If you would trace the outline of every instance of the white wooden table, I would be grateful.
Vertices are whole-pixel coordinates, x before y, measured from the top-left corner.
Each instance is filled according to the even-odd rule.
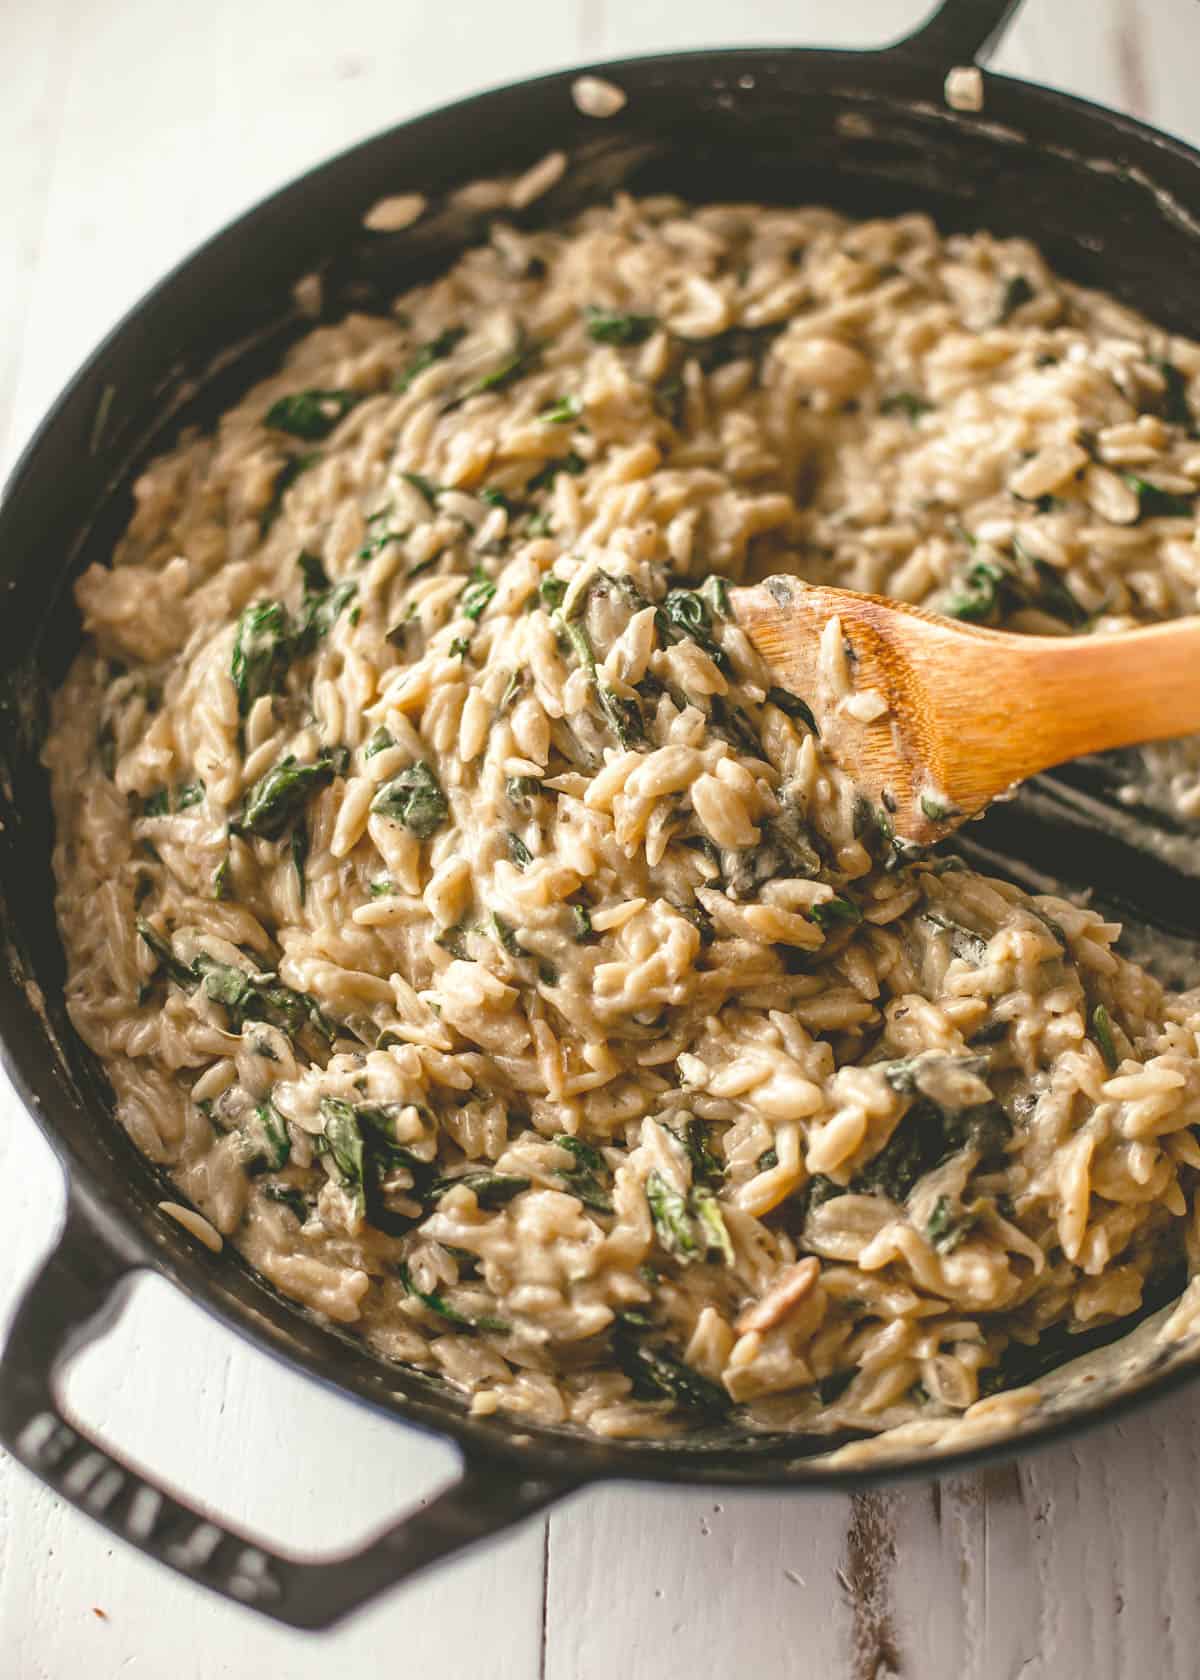
[[[1191,1680],[1200,1673],[1198,1398],[1187,1396],[1017,1466],[850,1499],[605,1488],[401,1591],[326,1638],[304,1639],[230,1608],[125,1550],[0,1455],[0,1680],[203,1680],[409,1673],[440,1680],[546,1676],[548,1680],[748,1675],[757,1680],[1010,1680]],[[0,474],[87,349],[151,280],[234,213],[320,158],[409,114],[489,84],[585,59],[730,41],[872,43],[896,35],[920,13],[920,0],[688,0],[518,0],[466,9],[414,0],[207,0],[200,6],[164,6],[160,0],[0,0]],[[450,1477],[452,1450],[378,1421],[285,1372],[159,1281],[144,1282],[116,1333],[78,1360],[67,1389],[81,1419],[224,1514],[284,1544],[330,1550],[361,1536]],[[1027,0],[996,67],[1064,86],[1199,140],[1200,5],[1194,0]],[[61,1184],[48,1150],[7,1087],[0,1087],[0,1316],[48,1244],[61,1208]]]

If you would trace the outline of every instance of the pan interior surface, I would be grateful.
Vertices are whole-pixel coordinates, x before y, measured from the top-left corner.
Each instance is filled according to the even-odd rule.
[[[1033,238],[1066,276],[1107,290],[1174,330],[1192,330],[1200,269],[1200,230],[1183,207],[1200,174],[1190,154],[1073,101],[991,80],[983,119],[965,119],[940,105],[940,76],[873,56],[759,52],[695,55],[598,69],[631,93],[622,117],[599,125],[576,114],[566,76],[495,93],[370,141],[252,212],[168,279],[114,334],[68,391],[16,472],[0,520],[0,571],[10,605],[0,629],[5,708],[0,888],[8,960],[0,977],[0,1016],[10,1070],[67,1163],[77,1195],[119,1238],[239,1328],[318,1376],[414,1423],[453,1434],[485,1453],[586,1473],[781,1483],[851,1478],[810,1461],[830,1449],[830,1439],[721,1437],[614,1444],[467,1415],[460,1401],[435,1381],[375,1359],[361,1344],[301,1314],[228,1252],[218,1260],[201,1252],[155,1211],[165,1184],[116,1124],[100,1070],[75,1037],[62,1006],[63,958],[53,915],[50,812],[38,756],[48,691],[58,683],[81,635],[68,581],[106,554],[128,518],[133,477],[186,426],[206,426],[313,323],[293,302],[293,286],[311,273],[321,276],[321,319],[386,307],[394,295],[442,268],[484,232],[481,218],[452,195],[467,180],[520,171],[556,148],[569,155],[563,180],[516,220],[532,225],[558,222],[616,190],[677,192],[690,199],[826,204],[856,216],[927,210],[944,230],[984,228]],[[1133,860],[1145,860],[1147,903],[1130,890],[1132,919],[1141,912],[1163,961],[1187,969],[1198,930],[1179,923],[1180,873],[1154,848],[1155,812],[1118,823],[1090,785],[1068,811],[1052,785],[972,830],[969,843],[1015,875],[1030,867],[1073,888],[1095,885],[1118,901]],[[1077,1373],[1026,1431],[1030,1439],[1098,1414],[1186,1369],[1185,1351],[1135,1351],[1122,1361]],[[431,207],[415,228],[385,236],[364,231],[361,218],[378,197],[420,188]],[[1030,1374],[1080,1348],[1079,1339],[1039,1350]],[[886,1467],[922,1470],[929,1462],[918,1445]]]

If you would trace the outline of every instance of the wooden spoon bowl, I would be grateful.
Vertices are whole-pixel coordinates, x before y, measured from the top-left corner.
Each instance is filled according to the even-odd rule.
[[[945,836],[1025,777],[1085,754],[1183,735],[1200,728],[1200,617],[1110,635],[1041,637],[978,628],[879,596],[809,585],[791,577],[777,577],[730,591],[737,620],[771,668],[779,686],[803,699],[814,714],[824,752],[885,815],[898,839],[926,846]]]

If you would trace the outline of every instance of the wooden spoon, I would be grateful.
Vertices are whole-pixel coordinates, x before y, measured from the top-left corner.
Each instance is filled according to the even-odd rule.
[[[1200,728],[1200,618],[1189,618],[1118,634],[1062,637],[1030,636],[964,625],[916,607],[866,594],[809,585],[790,577],[730,591],[737,620],[769,665],[779,687],[804,700],[815,717],[823,750],[887,818],[897,838],[925,846],[946,835],[1025,777],[1084,754],[1178,736]],[[853,693],[847,696],[829,673],[840,640]],[[822,660],[822,635],[835,617],[841,631],[829,631]]]

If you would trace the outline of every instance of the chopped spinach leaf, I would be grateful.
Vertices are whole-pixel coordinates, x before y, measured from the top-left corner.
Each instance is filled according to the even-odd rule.
[[[406,392],[417,377],[437,361],[449,357],[458,344],[466,335],[466,329],[461,327],[451,327],[446,329],[434,339],[420,346],[404,369],[396,378],[393,388],[397,394]]]
[[[643,1314],[627,1312],[618,1319],[613,1334],[614,1355],[621,1368],[632,1381],[634,1397],[645,1399],[669,1399],[683,1409],[711,1419],[724,1418],[733,1405],[725,1390],[682,1362],[664,1348],[647,1346],[639,1334],[650,1327]]]
[[[567,424],[579,417],[582,412],[582,405],[577,396],[569,395],[559,399],[553,404],[540,412],[538,418],[541,423],[549,425],[558,425]]]
[[[310,845],[310,840],[306,821],[301,817],[294,825],[290,839],[291,860],[297,877],[299,896],[302,907],[306,902],[307,885],[305,872]]]
[[[771,346],[784,330],[786,323],[778,322],[754,328],[735,327],[705,338],[679,338],[677,342],[686,357],[697,361],[703,372],[709,374],[734,361],[750,360],[759,371],[764,359]]]
[[[426,476],[418,472],[412,471],[404,471],[400,475],[423,499],[431,511],[435,508],[438,497],[443,493],[442,487],[436,484]]]
[[[521,776],[509,776],[505,782],[505,794],[507,799],[515,808],[528,814],[532,811],[534,799],[541,793],[540,784],[532,778]]]
[[[568,587],[567,581],[552,574],[548,573],[542,577],[538,589],[539,597],[548,610],[555,611],[560,607]]]
[[[533,855],[519,835],[512,831],[508,831],[506,837],[509,856],[514,865],[523,871],[533,860]]]
[[[448,1304],[439,1292],[422,1292],[414,1283],[407,1263],[402,1263],[398,1270],[399,1279],[407,1292],[438,1317],[460,1329],[478,1331],[506,1332],[510,1327],[507,1322],[496,1317],[486,1315],[474,1320],[469,1319]]]
[[[948,1254],[960,1244],[975,1223],[975,1216],[965,1212],[947,1195],[943,1194],[938,1197],[925,1229],[926,1238],[937,1251]]]
[[[934,405],[911,391],[901,390],[885,396],[880,402],[880,412],[885,415],[904,414],[913,424],[924,414],[932,411]]]
[[[497,593],[497,584],[478,566],[473,569],[470,581],[466,584],[459,598],[459,608],[463,615],[473,621],[477,621],[489,603]]]
[[[182,785],[176,789],[174,808],[177,813],[185,810],[203,802],[206,795],[206,784],[200,779],[195,782]]]
[[[357,594],[358,584],[353,580],[345,579],[320,593],[306,593],[302,601],[299,618],[293,636],[293,646],[297,655],[304,655],[313,651],[318,643],[327,635],[346,606]]]
[[[603,1214],[610,1214],[614,1211],[611,1198],[603,1182],[608,1170],[600,1152],[582,1140],[566,1134],[560,1134],[553,1139],[554,1143],[573,1157],[575,1165],[568,1169],[556,1169],[555,1176],[567,1191],[587,1206]]]
[[[471,1190],[481,1208],[494,1209],[506,1204],[517,1195],[531,1187],[530,1178],[480,1169],[438,1179],[429,1187],[428,1200],[435,1201],[452,1189],[462,1187]]]
[[[848,899],[837,895],[830,899],[813,905],[810,912],[811,918],[820,927],[827,930],[839,924],[856,925],[862,921],[862,913],[858,906]]]
[[[1025,275],[1018,273],[1008,278],[1003,289],[997,320],[1001,323],[1007,321],[1015,311],[1034,298],[1036,294],[1034,287]]]
[[[268,600],[251,604],[244,609],[238,619],[231,660],[231,675],[237,693],[239,716],[245,719],[258,697],[280,691],[292,654],[291,641],[286,611],[280,603]]]
[[[1119,1064],[1119,1060],[1113,1035],[1111,1019],[1104,1004],[1097,1004],[1093,1010],[1091,1017],[1092,1035],[1101,1052],[1105,1065],[1110,1073],[1115,1072]]]
[[[657,318],[651,315],[628,313],[589,306],[585,315],[587,336],[595,343],[627,347],[643,343],[658,326]]]
[[[510,924],[497,914],[493,912],[488,919],[488,923],[479,931],[491,933],[503,950],[511,956],[519,958],[526,955],[516,936],[515,931]]]
[[[804,700],[784,689],[778,686],[769,688],[766,699],[791,718],[801,720],[814,734],[819,735],[819,730],[812,710]]]
[[[380,753],[396,745],[394,738],[385,727],[380,726],[375,731],[363,751],[364,760],[368,760]]]
[[[291,1140],[286,1123],[268,1099],[255,1107],[249,1121],[242,1129],[242,1163],[250,1170],[278,1171],[288,1163],[291,1151]]]
[[[959,814],[957,807],[939,800],[929,795],[922,795],[919,802],[923,814],[931,821],[938,822],[949,821]]]
[[[1125,482],[1137,495],[1139,507],[1139,520],[1148,517],[1192,517],[1195,511],[1195,498],[1167,491],[1132,472],[1126,472],[1121,475]]]
[[[585,906],[576,904],[571,906],[573,925],[573,936],[577,942],[584,942],[592,937],[593,932],[590,914]]]
[[[300,1190],[291,1186],[276,1184],[265,1184],[263,1188],[263,1195],[270,1200],[287,1207],[301,1225],[306,1223],[310,1213],[310,1205],[308,1200]]]
[[[1188,381],[1181,369],[1167,359],[1152,359],[1152,363],[1162,376],[1165,388],[1162,409],[1163,417],[1171,424],[1180,426],[1190,431],[1196,421],[1188,399]]]
[[[690,1201],[695,1216],[701,1228],[707,1253],[719,1255],[725,1264],[732,1265],[735,1258],[734,1251],[720,1204],[712,1189],[702,1185],[694,1188],[691,1194]]]
[[[280,839],[292,821],[304,808],[313,793],[333,780],[336,773],[334,756],[328,753],[308,764],[298,764],[291,754],[282,759],[251,788],[246,796],[240,816],[230,825],[233,832],[274,840]]]
[[[296,479],[318,462],[321,457],[319,451],[311,451],[304,454],[288,457],[283,462],[276,476],[271,496],[260,517],[260,535],[265,536],[274,524],[281,510],[284,496]]]
[[[578,476],[586,470],[587,463],[576,451],[572,450],[563,455],[552,457],[529,480],[525,488],[530,492],[537,492],[550,487],[559,474],[566,473],[571,476]]]
[[[427,839],[447,822],[449,814],[448,802],[434,774],[427,764],[419,762],[400,772],[380,788],[371,803],[371,810],[400,823],[420,839]]]
[[[214,899],[221,901],[227,901],[233,897],[233,888],[231,864],[228,852],[214,872],[212,882]]]
[[[362,394],[343,389],[327,390],[313,388],[281,398],[266,412],[265,425],[308,441],[323,440],[362,398]]]
[[[698,592],[705,600],[714,614],[728,621],[732,621],[734,617],[729,591],[730,587],[729,580],[719,574],[713,573],[707,577]]]
[[[686,1198],[673,1188],[657,1170],[652,1170],[647,1177],[645,1191],[655,1229],[661,1246],[668,1252],[687,1260],[701,1253],[701,1244],[694,1232]]]
[[[297,557],[297,564],[303,576],[305,593],[320,593],[330,589],[330,581],[321,558],[304,549]]]
[[[669,591],[662,606],[656,611],[655,622],[660,638],[667,646],[685,637],[695,642],[708,655],[718,670],[728,670],[729,659],[712,635],[712,616],[708,602],[700,592],[683,589],[674,589]]]

